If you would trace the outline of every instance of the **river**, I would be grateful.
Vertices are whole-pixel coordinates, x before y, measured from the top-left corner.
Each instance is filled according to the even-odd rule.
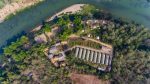
[[[0,24],[0,47],[2,47],[6,45],[12,41],[17,38],[18,35],[25,31],[28,31],[34,28],[39,25],[45,20],[57,12],[71,5],[79,3],[87,3],[92,4],[98,7],[108,11],[117,17],[120,17],[127,20],[132,20],[138,23],[142,24],[147,27],[150,28],[150,3],[149,3],[145,0],[46,0],[46,1],[39,4],[33,7],[22,12],[8,20],[1,23]]]

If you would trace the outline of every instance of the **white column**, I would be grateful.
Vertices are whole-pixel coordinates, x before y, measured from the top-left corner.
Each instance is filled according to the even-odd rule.
[[[88,61],[89,60],[90,50],[88,50],[88,52],[86,56],[86,60]]]
[[[83,48],[80,48],[79,54],[79,58],[83,57],[82,56],[82,54]]]
[[[101,56],[102,58],[101,53],[100,51],[98,54],[98,62],[96,63],[101,63]]]
[[[84,49],[82,59],[86,59],[85,58],[87,51],[88,50]]]
[[[90,60],[92,63],[94,55],[94,51],[91,51]]]
[[[78,57],[79,48],[78,47],[76,48],[75,57]]]
[[[109,59],[109,65],[111,65],[112,61],[112,56],[110,56]]]
[[[97,53],[99,52],[95,52],[94,61],[95,64],[97,61]]]
[[[106,57],[105,64],[108,65],[109,63],[109,55],[106,55]]]
[[[105,54],[103,52],[102,57],[102,62],[100,63],[105,64]]]

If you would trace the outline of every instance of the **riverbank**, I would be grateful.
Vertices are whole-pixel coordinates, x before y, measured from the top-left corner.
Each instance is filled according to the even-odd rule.
[[[0,8],[0,23],[4,21],[6,17],[10,15],[11,14],[15,15],[17,11],[23,10],[24,8],[29,7],[38,3],[44,0],[21,0],[23,1],[15,2],[14,2],[10,4],[5,5],[1,10]]]
[[[12,17],[12,18],[1,23],[0,24],[0,48],[4,47],[4,46],[8,45],[13,41],[14,41],[18,38],[15,38],[22,32],[26,31],[30,31],[35,28],[35,27],[39,25],[48,18],[53,15],[67,7],[73,5],[73,4],[84,3],[92,4],[99,8],[106,10],[107,10],[115,16],[116,14],[116,17],[127,17],[131,20],[133,20],[138,23],[148,27],[149,29],[149,20],[148,20],[141,16],[139,14],[146,15],[150,15],[149,8],[140,8],[138,4],[138,7],[135,7],[134,4],[135,3],[141,4],[142,1],[131,1],[133,2],[126,0],[122,1],[122,0],[117,3],[115,2],[107,3],[107,1],[102,2],[98,2],[97,0],[61,0],[46,0],[37,5],[32,7],[27,10],[20,12],[16,15]],[[136,15],[137,13],[138,13],[138,15]],[[147,4],[146,2],[145,4]],[[38,14],[37,12],[38,10]],[[14,40],[12,40],[13,38]],[[135,11],[132,11],[133,10]],[[144,12],[141,12],[142,11]]]
[[[21,36],[19,35],[23,33],[21,32],[28,32],[35,28],[36,27],[42,24],[42,22],[46,20],[48,18],[55,14],[55,13],[60,11],[74,4],[78,4],[80,2],[77,0],[76,1],[70,0],[71,1],[65,0],[61,1],[61,0],[60,1],[56,3],[56,1],[52,0],[46,0],[44,1],[39,3],[35,6],[33,6],[27,10],[19,12],[19,13],[8,20],[3,21],[5,22],[0,23],[0,49],[1,51],[3,47],[10,44],[11,42],[16,40],[17,38],[15,37]],[[38,14],[37,12],[38,10]],[[65,4],[66,3],[68,4]]]
[[[51,21],[52,20],[57,16],[62,15],[60,14],[71,13],[75,13],[79,11],[80,11],[85,4],[75,4],[73,5],[68,7],[57,13],[53,15],[53,16],[46,20],[47,21]]]
[[[51,18],[49,18],[45,21],[48,22],[52,20],[56,17],[58,17],[62,14],[68,13],[72,13],[72,14],[77,12],[81,10],[84,5],[87,5],[85,4],[76,4],[72,5],[66,8],[59,12],[58,12],[50,17]],[[41,29],[42,25],[40,25],[36,27],[32,30],[30,31],[33,32],[37,31]]]

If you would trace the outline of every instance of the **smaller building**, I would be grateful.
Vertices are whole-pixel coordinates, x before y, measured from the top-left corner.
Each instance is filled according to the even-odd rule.
[[[34,38],[34,40],[38,43],[47,43],[47,40],[45,35],[43,34],[41,35],[40,35]]]
[[[51,48],[49,49],[49,53],[53,54],[57,54],[59,52],[56,46],[55,45],[51,46]]]
[[[60,53],[57,55],[55,55],[51,54],[49,58],[52,64],[56,67],[61,67],[66,65],[65,62],[65,58],[64,54]]]
[[[100,26],[99,21],[100,20],[87,20],[86,23],[86,25],[93,29],[98,28]]]
[[[102,20],[93,19],[89,20],[83,22],[92,29],[95,29],[100,27],[100,25],[104,25],[109,23],[110,22],[106,20]]]
[[[57,42],[57,43],[49,48],[48,53],[49,54],[46,54],[48,58],[49,60],[50,58],[51,63],[56,67],[61,67],[66,65],[65,62],[65,55],[63,51],[61,51],[60,47],[62,46],[61,43],[62,42]],[[47,50],[47,49],[46,48],[46,50]]]

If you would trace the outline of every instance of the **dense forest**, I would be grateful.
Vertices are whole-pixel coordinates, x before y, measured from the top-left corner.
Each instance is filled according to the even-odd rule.
[[[73,71],[84,74],[90,74],[95,75],[104,80],[109,80],[115,84],[147,84],[150,77],[150,53],[149,48],[150,30],[141,25],[134,22],[126,22],[119,18],[114,18],[110,13],[96,9],[94,6],[89,5],[85,5],[81,11],[75,14],[65,14],[60,17],[55,18],[52,22],[45,22],[41,30],[37,32],[33,33],[28,33],[20,38],[15,42],[13,42],[8,46],[4,48],[3,59],[3,63],[1,63],[0,72],[0,83],[5,84],[35,84],[39,83],[44,84],[68,84],[73,83],[69,76]],[[95,29],[87,32],[93,34],[93,38],[95,38],[94,36],[99,36],[101,41],[111,44],[114,48],[114,56],[112,64],[112,70],[109,72],[101,72],[91,67],[83,61],[74,57],[71,53],[67,56],[67,66],[65,67],[57,68],[52,65],[43,52],[46,47],[49,47],[55,43],[56,39],[66,40],[70,34],[77,34],[82,36],[86,35],[79,32],[84,29],[89,27],[81,23],[83,20],[95,19],[106,20],[110,22],[110,23],[104,25],[100,25],[100,27]],[[53,25],[57,25],[61,28],[61,32],[56,35],[57,37],[52,39],[49,43],[36,43],[33,37],[39,34],[45,33],[46,32],[50,32]],[[70,28],[68,25],[70,22],[74,24],[74,28]],[[144,45],[144,48],[140,47]]]

